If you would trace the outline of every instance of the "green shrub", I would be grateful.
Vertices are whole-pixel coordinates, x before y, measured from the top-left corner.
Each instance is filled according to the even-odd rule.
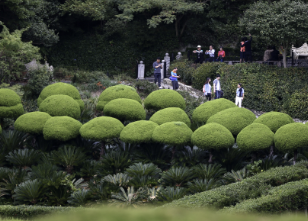
[[[142,121],[138,121],[131,123],[130,123],[126,126],[124,128],[121,132],[120,137],[121,140],[128,143],[136,143],[149,142],[152,140],[152,136],[154,129],[159,125],[151,121],[141,120]]]
[[[29,167],[36,163],[40,158],[42,155],[42,153],[40,151],[32,149],[19,149],[9,153],[6,157],[6,160],[16,166],[23,167]]]
[[[41,112],[45,112],[52,116],[68,116],[76,119],[80,118],[81,110],[80,112],[80,107],[76,101],[72,97],[65,95],[52,95],[48,97],[40,104],[39,109]]]
[[[262,114],[261,116],[254,121],[254,123],[258,123],[263,124],[270,128],[274,133],[281,127],[287,124],[292,123],[295,121],[288,115],[284,113],[276,112],[270,112],[268,113]]]
[[[189,144],[191,139],[192,131],[185,123],[181,122],[169,122],[161,125],[155,128],[152,137],[153,141],[166,144],[175,145],[180,145]]]
[[[117,119],[110,117],[104,116],[102,117],[98,117],[91,120],[85,124],[80,128],[80,133],[83,138],[94,140],[102,141],[111,138],[116,138],[120,137],[120,134],[124,127],[124,125]]]
[[[89,72],[91,71],[84,71],[80,70],[78,71],[74,71],[74,72],[70,74],[73,75],[75,80],[74,79],[74,83],[89,83],[93,81],[97,81],[101,79],[101,78],[106,79],[108,79],[107,75],[103,72],[99,71],[95,71]]]
[[[239,148],[242,150],[254,151],[268,148],[274,144],[274,133],[266,126],[262,124],[258,123],[254,123],[244,128],[238,135],[236,139],[236,142]]]
[[[162,174],[161,180],[165,186],[184,186],[188,183],[187,182],[194,178],[194,175],[193,170],[187,167],[173,167],[166,171]]]
[[[185,197],[176,201],[174,201],[170,204],[166,205],[166,207],[177,207],[175,206],[192,208],[209,207],[222,208],[228,206],[234,205],[239,202],[248,199],[252,199],[260,197],[263,192],[270,186],[279,186],[286,183],[303,179],[308,177],[307,163],[299,163],[295,166],[279,167],[273,168],[265,172],[260,173],[252,177],[244,179],[243,181],[230,184],[219,187],[205,192],[199,193]]]
[[[169,202],[173,202],[171,201],[179,199],[181,198],[187,194],[187,189],[182,187],[173,187],[167,186],[167,187],[160,189],[157,193],[157,199],[160,201]]]
[[[137,80],[136,82],[135,80],[133,84],[134,86],[137,90],[140,93],[145,96],[147,96],[154,91],[159,89],[157,85],[152,83],[153,82],[150,82],[146,80]]]
[[[204,103],[195,109],[192,116],[192,120],[197,123],[204,124],[205,124],[210,117],[219,112],[226,109],[236,107],[235,103],[230,101],[223,98],[219,99],[217,99],[207,102]]]
[[[166,108],[158,111],[152,115],[152,116],[149,120],[154,122],[160,125],[164,123],[176,121],[179,121],[185,123],[189,128],[191,125],[191,123],[189,118],[185,112],[181,108],[175,107],[169,107],[171,108]]]
[[[79,105],[81,110],[83,110],[84,106],[84,104],[77,89],[73,86],[69,84],[60,82],[58,83],[52,84],[44,88],[41,93],[37,101],[39,107],[43,101],[48,97],[54,95],[65,95],[69,96],[75,100]]]
[[[199,90],[202,90],[203,86],[205,83],[207,78],[211,78],[212,80],[213,81],[216,77],[218,69],[227,65],[224,63],[220,62],[214,63],[216,62],[206,62],[208,63],[204,63],[196,69],[193,75],[193,79],[192,84],[193,87]],[[223,85],[222,86],[223,88]]]
[[[244,128],[252,123],[256,118],[255,114],[249,110],[242,108],[234,107],[236,108],[230,108],[219,112],[212,116],[208,119],[207,123],[217,123],[222,125],[228,129],[234,136],[237,136],[240,131]]]
[[[173,90],[166,89],[162,89],[162,90],[155,91],[148,95],[148,96],[144,101],[145,108],[148,109],[158,110],[170,107],[178,107],[184,110],[185,108],[185,101],[183,97],[177,92]]]
[[[17,93],[10,89],[2,88],[4,89],[0,89],[0,118],[16,118],[23,114],[25,112],[21,103],[21,99],[17,94]]]
[[[285,152],[295,150],[299,148],[307,147],[308,145],[308,126],[301,123],[290,123],[279,128],[275,134],[274,137],[275,147],[279,150]]]
[[[113,117],[118,119],[122,121],[130,121],[145,120],[146,118],[146,113],[142,105],[136,101],[131,99],[122,98],[118,98],[111,101],[106,104],[104,108],[104,115]]]
[[[222,211],[229,213],[229,212],[251,213],[261,213],[259,212],[268,213],[282,213],[286,212],[295,211],[306,208],[308,195],[308,178],[303,180],[297,181],[287,183],[269,190],[268,194],[255,199],[249,199],[239,203],[233,207],[226,208]]]
[[[215,123],[210,123],[198,128],[192,135],[191,138],[191,142],[195,145],[200,148],[209,150],[210,149],[214,149],[218,150],[220,149],[232,147],[234,143],[234,138],[229,130],[223,126],[219,124]]]
[[[44,126],[47,120],[51,118],[51,117],[48,113],[42,112],[32,112],[21,115],[19,118],[18,117],[14,124],[14,127],[16,130],[32,134],[42,134]]]
[[[53,117],[47,120],[44,126],[43,131],[44,139],[48,140],[52,140],[52,139],[56,140],[65,141],[75,138],[79,135],[79,131],[82,125],[80,122],[70,117],[65,116],[62,116],[58,117]]]
[[[108,88],[102,92],[99,98],[99,100],[97,104],[96,109],[100,111],[103,111],[106,104],[111,101],[115,99],[121,98],[125,98],[134,100],[140,103],[141,105],[141,99],[140,97],[134,88],[126,85],[120,84],[119,85],[113,86]]]
[[[34,205],[38,203],[43,200],[45,192],[45,188],[43,183],[40,180],[36,179],[34,180],[29,180],[22,183],[17,186],[14,191],[15,193],[13,196],[14,200],[19,203],[25,203]]]

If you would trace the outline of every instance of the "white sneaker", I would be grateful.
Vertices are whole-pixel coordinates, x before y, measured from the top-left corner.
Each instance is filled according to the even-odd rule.
[[[162,89],[164,87],[160,86],[159,89]]]

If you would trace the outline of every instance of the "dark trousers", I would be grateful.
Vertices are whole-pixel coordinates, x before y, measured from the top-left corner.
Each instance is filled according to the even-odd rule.
[[[208,93],[206,96],[206,97],[210,102],[211,100],[211,93]]]
[[[206,59],[206,62],[211,62],[215,61],[215,58],[213,57],[208,57],[210,58]]]
[[[178,81],[172,81],[173,90],[177,90],[179,88],[178,83]]]
[[[224,62],[224,58],[218,58],[217,57],[216,62],[220,62],[218,61],[223,62]]]
[[[159,88],[161,85],[161,73],[154,73],[154,81],[155,85],[157,81],[158,83]]]
[[[215,99],[217,99],[221,98],[221,91],[216,90],[215,93]]]
[[[194,63],[198,63],[202,64],[203,60],[202,58],[197,58]]]
[[[246,51],[245,54],[245,61],[248,62],[252,62],[252,52],[250,51]]]

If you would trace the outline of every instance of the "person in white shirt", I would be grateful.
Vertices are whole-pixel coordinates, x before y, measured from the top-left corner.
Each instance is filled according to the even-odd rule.
[[[213,82],[213,86],[215,97],[215,99],[217,99],[221,98],[221,87],[220,80],[220,76],[221,75],[217,74],[216,78]]]
[[[204,53],[209,55],[209,57],[210,58],[206,59],[206,61],[211,62],[213,62],[215,59],[215,48],[214,50],[212,45],[210,45],[209,50],[208,50]]]
[[[242,106],[242,102],[244,98],[244,89],[242,88],[242,84],[239,83],[237,87],[238,87],[236,91],[236,95],[235,104],[239,107],[241,108]]]

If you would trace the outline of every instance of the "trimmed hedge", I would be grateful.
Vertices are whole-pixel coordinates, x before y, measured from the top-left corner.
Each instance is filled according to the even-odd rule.
[[[205,125],[198,128],[193,134],[191,138],[192,143],[198,147],[204,149],[208,150],[211,149],[217,149],[215,150],[232,147],[234,144],[235,140],[232,134],[228,129],[221,125],[216,123],[210,123]]]
[[[45,112],[51,115],[52,116],[68,116],[76,119],[80,118],[81,113],[79,104],[71,97],[67,95],[52,95],[43,100],[43,101],[39,107],[40,112]]]
[[[275,147],[279,150],[285,152],[291,150],[295,150],[299,148],[307,147],[308,145],[308,126],[301,123],[292,123],[290,124],[285,125],[278,129],[274,136]]]
[[[189,144],[191,140],[191,136],[193,133],[192,131],[185,123],[181,122],[167,122],[155,128],[152,137],[153,141],[166,144],[175,145],[182,145]]]
[[[271,129],[274,133],[281,127],[287,124],[292,123],[295,121],[287,114],[279,112],[269,112],[264,114],[263,114],[253,122],[256,123],[260,123],[265,125]]]
[[[171,108],[166,108],[158,111],[152,115],[152,116],[149,120],[154,122],[160,125],[167,122],[179,121],[185,123],[186,125],[190,127],[191,126],[191,122],[188,116],[185,112],[185,111],[180,108],[174,107],[169,107]]]
[[[258,123],[252,123],[252,124],[244,128],[238,135],[236,139],[236,142],[239,148],[243,150],[254,151],[268,148],[274,144],[274,134],[266,125]]]
[[[249,199],[237,204],[233,207],[223,209],[224,212],[249,213],[263,212],[268,213],[280,213],[293,211],[297,211],[301,209],[307,208],[308,198],[308,179],[304,179],[299,181],[291,182],[285,184],[274,188],[269,191],[268,194],[255,199]]]
[[[255,114],[249,110],[242,108],[234,107],[236,108],[231,108],[221,111],[214,115],[210,117],[207,121],[207,123],[217,123],[222,125],[228,129],[235,136],[237,136],[240,131],[247,126],[253,123],[256,118]]]
[[[151,121],[141,120],[142,121],[138,121],[131,123],[130,123],[126,126],[124,128],[121,132],[120,137],[121,140],[128,143],[136,143],[149,142],[152,140],[152,136],[154,129],[159,125],[156,123]]]
[[[234,102],[232,102],[223,98],[219,99],[217,99],[210,101],[204,103],[197,107],[194,111],[192,116],[192,120],[197,123],[204,124],[205,124],[210,117],[219,112],[226,109],[231,108],[237,107]]]
[[[18,118],[17,119],[14,124],[14,128],[17,130],[32,134],[42,134],[44,126],[47,120],[51,118],[51,117],[48,113],[42,112],[30,112],[22,115]]]
[[[119,85],[113,86],[108,88],[103,91],[99,97],[98,103],[97,104],[96,109],[100,111],[103,111],[106,104],[111,101],[120,98],[125,98],[134,100],[140,103],[141,105],[141,99],[135,88],[126,85],[120,84]]]
[[[21,103],[21,99],[16,92],[10,89],[9,89],[4,88],[0,89],[0,118],[16,118],[25,113],[22,105]]]
[[[80,133],[83,138],[100,141],[103,141],[107,139],[120,137],[120,134],[124,127],[124,125],[119,120],[112,117],[102,116],[103,117],[98,117],[91,120],[85,124],[80,128]]]
[[[55,140],[66,141],[75,138],[79,135],[79,131],[82,125],[80,122],[70,117],[65,116],[62,116],[58,117],[53,117],[47,120],[44,126],[43,131],[44,139],[47,140]]]
[[[22,205],[20,206],[2,205],[0,207],[0,217],[3,218],[10,218],[29,219],[38,216],[50,214],[63,212],[67,212],[72,210],[76,210],[76,208],[70,207],[58,207],[38,206],[28,206]]]
[[[38,106],[48,97],[54,95],[65,95],[69,96],[75,100],[79,105],[81,110],[85,109],[84,108],[84,103],[81,99],[81,97],[78,90],[72,85],[65,83],[60,82],[58,83],[52,84],[44,88],[41,93],[37,101]]]
[[[118,119],[122,121],[130,121],[145,120],[146,118],[146,113],[142,105],[136,101],[131,99],[122,98],[118,98],[107,103],[104,108],[104,115],[113,117]]]
[[[239,202],[248,199],[259,198],[264,190],[265,186],[269,185],[274,186],[279,186],[286,183],[293,181],[301,180],[308,177],[308,168],[307,170],[308,162],[297,163],[297,164],[293,166],[279,167],[273,168],[267,171],[258,174],[252,177],[243,180],[243,181],[234,183],[227,185],[222,186],[211,190],[184,197],[184,198],[174,201],[171,203],[164,206],[167,207],[184,207],[193,208],[208,207],[221,208],[234,205]]]
[[[184,98],[177,92],[173,90],[167,89],[161,89],[150,93],[144,101],[145,108],[148,109],[152,109],[157,111],[165,108],[172,107],[178,107],[184,110],[186,106]]]

